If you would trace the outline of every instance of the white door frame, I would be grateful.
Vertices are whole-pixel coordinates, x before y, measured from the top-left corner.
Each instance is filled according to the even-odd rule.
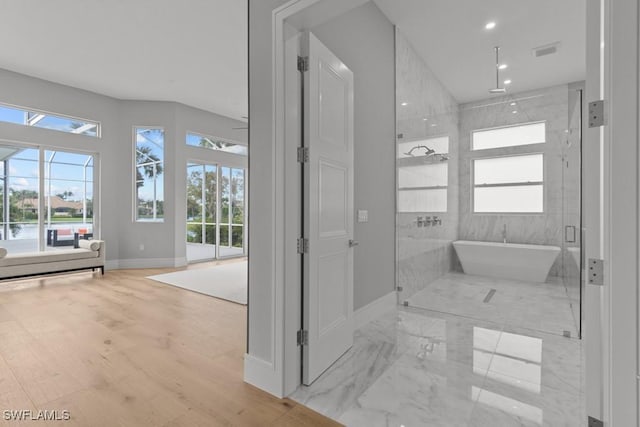
[[[593,385],[587,395],[602,403],[589,414],[617,426],[638,425],[638,387],[637,383],[638,345],[638,250],[640,219],[638,201],[640,154],[637,149],[639,128],[638,103],[639,94],[638,75],[638,0],[588,0],[588,10],[601,10],[604,27],[603,35],[607,57],[603,57],[605,111],[610,121],[601,131],[600,162],[604,172],[596,181],[586,179],[585,184],[585,216],[597,211],[597,216],[586,219],[586,258],[605,258],[605,286],[598,292],[599,296],[585,304],[585,318],[589,319],[595,309],[601,320],[587,322],[585,350],[588,360],[597,362],[597,352],[602,356],[602,383]],[[292,153],[299,144],[287,129],[287,117],[292,118],[285,108],[285,21],[302,11],[320,3],[340,3],[336,0],[293,0],[272,11],[272,37],[273,59],[272,79],[273,99],[273,134],[274,154],[271,159],[275,203],[273,227],[275,239],[272,243],[273,274],[270,280],[273,291],[271,306],[273,310],[272,363],[267,363],[248,355],[245,359],[245,379],[278,396],[289,395],[299,383],[300,364],[295,335],[290,333],[293,324],[299,325],[299,306],[293,310],[290,296],[299,293],[299,258],[291,253],[299,233],[286,225],[288,209],[298,209],[299,201],[295,194],[285,196],[285,177],[295,176],[298,166]],[[589,345],[590,328],[602,330],[601,341],[595,347]],[[592,42],[599,26],[589,25],[587,29],[587,40]],[[585,146],[594,142],[593,132],[588,131]],[[595,220],[599,235],[588,234]],[[587,88],[587,102],[594,100]],[[363,0],[349,0],[359,4]],[[597,185],[598,191],[589,183]]]
[[[271,24],[272,68],[271,78],[273,122],[271,138],[274,153],[269,160],[271,164],[271,180],[274,204],[271,225],[273,238],[271,248],[272,273],[268,280],[273,295],[269,302],[271,313],[271,352],[268,361],[255,357],[249,353],[245,355],[245,380],[279,397],[291,394],[301,383],[301,357],[295,332],[300,328],[301,310],[301,294],[300,257],[297,253],[296,242],[300,234],[299,226],[300,220],[301,192],[297,190],[295,182],[299,182],[300,172],[295,149],[301,145],[300,137],[299,108],[289,109],[286,100],[291,94],[291,86],[287,84],[287,73],[285,69],[285,54],[288,42],[297,32],[319,24],[367,1],[363,0],[291,0],[272,11]],[[287,86],[290,90],[287,96]]]
[[[639,179],[640,153],[638,149],[639,119],[638,100],[640,96],[638,80],[639,12],[637,0],[591,0],[587,3],[588,29],[587,38],[588,78],[587,101],[605,99],[605,127],[588,130],[586,142],[587,156],[586,193],[587,219],[586,258],[604,259],[604,286],[600,288],[587,284],[585,317],[587,321],[585,346],[587,375],[586,394],[588,415],[601,420],[611,426],[637,426],[640,420],[638,416],[638,338],[639,326],[638,322],[639,244],[640,240]]]

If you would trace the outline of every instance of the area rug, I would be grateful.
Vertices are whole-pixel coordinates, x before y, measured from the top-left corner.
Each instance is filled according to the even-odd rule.
[[[157,275],[149,276],[147,278],[167,284],[222,299],[245,305],[247,304],[247,261],[219,265],[208,268],[198,268]]]

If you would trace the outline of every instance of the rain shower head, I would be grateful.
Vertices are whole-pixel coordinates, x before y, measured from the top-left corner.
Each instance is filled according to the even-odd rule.
[[[499,58],[499,52],[500,48],[501,47],[497,46],[493,49],[495,49],[496,65],[496,87],[491,89],[489,89],[489,93],[492,94],[499,94],[504,93],[506,92],[506,88],[502,87],[502,89],[499,84],[499,73],[500,69]]]
[[[409,150],[410,151],[403,154],[410,156],[414,157],[413,156],[413,151],[420,148],[425,150],[425,155],[428,156],[433,155],[435,152],[436,151],[424,145],[418,145],[413,147]]]

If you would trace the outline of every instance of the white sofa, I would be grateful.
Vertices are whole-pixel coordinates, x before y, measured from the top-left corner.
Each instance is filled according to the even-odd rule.
[[[105,255],[105,243],[101,240],[79,240],[79,248],[71,249],[24,253],[8,254],[5,248],[0,248],[0,279],[16,278],[89,269],[100,269],[104,275]]]

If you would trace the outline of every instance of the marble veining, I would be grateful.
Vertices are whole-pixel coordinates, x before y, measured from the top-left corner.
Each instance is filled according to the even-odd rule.
[[[458,160],[459,140],[459,118],[457,102],[417,53],[401,32],[396,29],[396,76],[397,120],[398,143],[416,141],[417,146],[427,138],[447,136],[449,141],[448,157],[447,198],[447,212],[425,212],[417,213],[399,212],[397,218],[399,286],[403,289],[400,295],[401,299],[406,299],[422,289],[431,281],[440,277],[456,267],[455,257],[450,243],[457,239],[458,230],[459,168]],[[440,216],[442,221],[441,225],[418,228],[416,222],[417,216]],[[397,167],[422,165],[426,161],[424,157],[398,158]]]
[[[580,426],[585,418],[582,341],[515,326],[507,320],[492,322],[410,307],[400,307],[357,331],[353,347],[312,385],[300,388],[292,398],[349,426]]]
[[[563,336],[567,330],[573,338],[578,336],[579,328],[578,320],[575,316],[575,307],[579,307],[579,299],[567,291],[559,278],[552,279],[549,283],[532,283],[513,280],[484,277],[452,272],[428,284],[425,288],[408,299],[409,306],[445,312],[471,318],[491,321],[500,323],[504,322],[524,328]],[[489,302],[484,302],[485,298],[492,289],[496,290]]]

